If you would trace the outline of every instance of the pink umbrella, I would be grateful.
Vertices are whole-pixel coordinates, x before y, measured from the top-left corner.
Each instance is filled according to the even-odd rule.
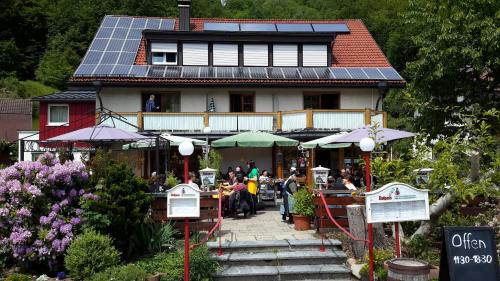
[[[376,143],[381,143],[399,139],[414,137],[416,135],[409,132],[387,128],[381,127],[377,128],[373,128],[368,126],[355,130],[347,134],[336,139],[329,143],[359,143],[362,139],[366,137],[370,137],[374,139]]]
[[[150,138],[137,133],[128,131],[113,127],[105,125],[99,125],[91,127],[85,128],[64,134],[48,139],[47,138],[47,142],[59,141],[60,142],[125,142],[141,140]]]

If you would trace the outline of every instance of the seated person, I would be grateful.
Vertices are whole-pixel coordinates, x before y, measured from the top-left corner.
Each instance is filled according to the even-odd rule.
[[[344,177],[343,182],[344,185],[347,189],[352,190],[356,190],[358,189],[354,186],[353,181],[353,177],[351,175],[347,175],[349,176]]]
[[[229,197],[229,201],[230,211],[231,212],[236,215],[238,210],[240,210],[244,213],[244,217],[246,217],[248,212],[249,212],[252,205],[252,198],[248,190],[248,186],[243,183],[244,177],[244,173],[238,173],[236,177],[237,184],[232,187],[232,191]]]

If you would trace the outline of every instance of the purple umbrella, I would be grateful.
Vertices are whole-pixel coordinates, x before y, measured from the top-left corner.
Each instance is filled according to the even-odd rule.
[[[378,143],[386,142],[399,139],[406,138],[414,137],[416,135],[409,132],[381,127],[372,129],[370,126],[366,126],[366,127],[355,130],[347,134],[336,139],[329,143],[359,143],[363,138],[368,137],[375,139],[375,142]],[[373,131],[375,131],[375,137]]]
[[[136,133],[105,125],[98,125],[96,126],[81,129],[71,132],[54,137],[46,140],[49,142],[53,141],[70,142],[125,142],[141,140],[150,138]]]

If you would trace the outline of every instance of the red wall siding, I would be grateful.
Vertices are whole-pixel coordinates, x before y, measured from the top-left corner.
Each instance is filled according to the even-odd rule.
[[[39,124],[40,132],[40,140],[45,140],[52,137],[66,133],[83,128],[89,127],[95,125],[95,102],[77,102],[73,103],[57,102],[40,102]],[[48,126],[48,104],[69,104],[69,126]]]

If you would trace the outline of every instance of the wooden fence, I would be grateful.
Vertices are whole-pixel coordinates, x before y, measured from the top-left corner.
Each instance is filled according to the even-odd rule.
[[[217,195],[219,193],[215,192],[202,192],[200,196],[200,217],[198,218],[189,220],[189,229],[194,232],[201,231],[210,231],[214,227],[217,222],[218,214],[218,198],[213,198],[213,195]],[[177,229],[182,232],[184,231],[184,218],[177,218],[169,219],[167,216],[167,201],[166,194],[152,194],[156,197],[152,203],[152,208],[151,217],[156,222],[164,222],[171,221]]]
[[[324,195],[330,211],[335,220],[343,227],[348,228],[349,226],[347,215],[347,211],[346,206],[355,202],[352,197],[350,191],[323,190],[321,191]],[[316,230],[320,233],[331,232],[337,228],[333,222],[328,218],[326,211],[320,197],[317,196],[313,198],[314,210],[314,223]],[[314,192],[320,192],[318,189]]]

